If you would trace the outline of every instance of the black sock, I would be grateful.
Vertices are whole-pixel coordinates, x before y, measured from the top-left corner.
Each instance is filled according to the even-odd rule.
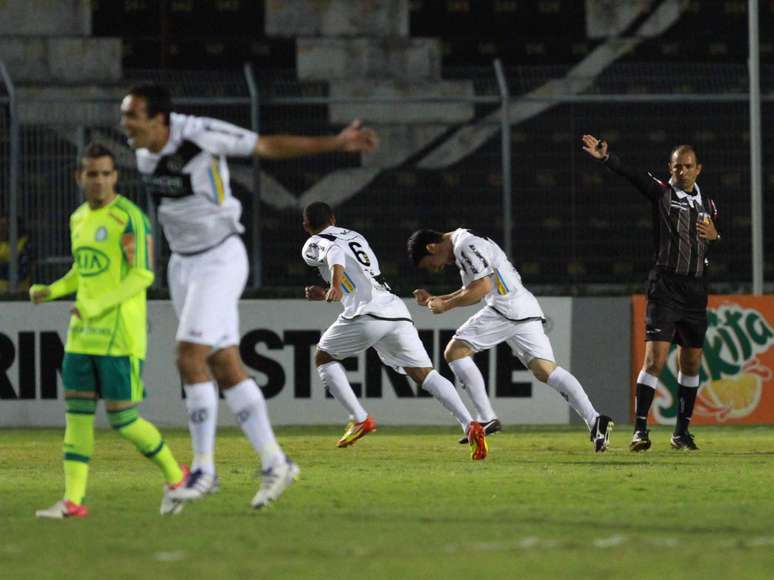
[[[635,430],[639,431],[647,429],[647,418],[655,393],[655,389],[647,385],[637,382],[636,389],[635,422]]]
[[[684,433],[688,428],[689,423],[691,419],[694,406],[698,390],[698,387],[686,387],[680,384],[678,395],[679,402],[678,417],[675,433],[677,434]]]

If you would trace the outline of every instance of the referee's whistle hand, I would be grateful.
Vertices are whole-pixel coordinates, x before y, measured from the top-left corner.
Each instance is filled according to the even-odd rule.
[[[705,239],[711,241],[717,240],[719,236],[718,232],[711,218],[706,217],[706,221],[697,221],[697,231],[698,235],[701,239]]]

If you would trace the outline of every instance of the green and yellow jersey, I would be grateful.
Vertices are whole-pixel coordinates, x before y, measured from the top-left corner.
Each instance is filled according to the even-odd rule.
[[[69,272],[50,286],[51,293],[48,300],[76,292],[76,307],[81,316],[71,316],[65,352],[109,356],[133,356],[144,360],[147,346],[146,290],[153,282],[152,259],[152,241],[148,218],[135,204],[119,194],[109,205],[95,210],[85,203],[70,216],[70,229],[73,265]]]

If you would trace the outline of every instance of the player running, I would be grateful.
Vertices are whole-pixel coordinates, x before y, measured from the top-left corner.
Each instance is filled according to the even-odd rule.
[[[66,426],[64,441],[65,494],[63,499],[47,509],[37,511],[35,516],[43,518],[87,517],[88,511],[84,503],[90,460],[94,446],[94,417],[98,398],[103,398],[111,426],[161,469],[166,481],[160,510],[162,515],[178,513],[183,505],[172,498],[172,493],[185,485],[187,468],[179,466],[156,427],[139,416],[137,406],[144,398],[145,392],[141,376],[147,341],[146,292],[153,280],[151,241],[148,219],[138,207],[115,191],[117,176],[112,152],[104,146],[94,144],[87,147],[81,159],[77,180],[86,200],[70,217],[70,232],[74,264],[66,275],[48,286],[37,284],[30,288],[30,299],[37,304],[76,293],[76,302],[72,309],[62,369],[62,378],[65,390]]]
[[[536,378],[556,390],[586,423],[596,452],[603,452],[607,449],[610,432],[613,425],[611,418],[596,411],[578,380],[570,373],[556,364],[551,344],[543,329],[545,317],[536,298],[523,286],[520,275],[501,248],[491,239],[478,236],[469,230],[461,228],[451,232],[443,233],[427,229],[415,231],[408,241],[408,255],[416,267],[438,273],[445,267],[457,265],[462,281],[462,287],[451,294],[435,297],[422,288],[414,291],[417,303],[426,306],[436,315],[455,308],[484,302],[484,306],[460,327],[447,345],[444,355],[456,377],[465,386],[473,401],[480,421],[486,425],[500,426],[487,395],[483,377],[472,358],[475,353],[492,348],[506,341],[514,353]]]
[[[172,252],[168,268],[168,285],[179,320],[177,335],[177,366],[184,383],[194,455],[192,474],[184,488],[175,491],[174,498],[193,501],[219,489],[213,460],[218,398],[213,378],[261,461],[262,483],[250,504],[258,509],[277,499],[299,474],[299,467],[285,455],[274,437],[262,391],[243,367],[239,352],[238,302],[247,281],[248,265],[246,250],[240,236],[244,229],[240,222],[241,203],[231,194],[227,156],[282,158],[338,151],[364,152],[376,147],[376,135],[355,122],[334,137],[263,136],[219,120],[173,113],[169,93],[157,84],[132,88],[121,103],[121,124],[135,153],[148,192],[158,204],[158,217]]]
[[[354,356],[373,346],[383,363],[408,376],[437,399],[459,422],[470,443],[474,460],[484,460],[488,451],[484,430],[478,422],[474,421],[451,383],[434,370],[404,302],[392,292],[381,275],[378,260],[365,238],[357,232],[336,226],[336,218],[331,208],[326,203],[316,202],[305,207],[303,227],[311,236],[304,245],[302,255],[307,264],[317,268],[330,287],[310,286],[305,289],[306,299],[342,302],[344,309],[334,324],[327,329],[320,339],[315,357],[315,363],[322,382],[338,402],[349,412],[351,420],[338,443],[338,447],[347,447],[376,428],[375,420],[362,407],[352,389],[340,360]]]

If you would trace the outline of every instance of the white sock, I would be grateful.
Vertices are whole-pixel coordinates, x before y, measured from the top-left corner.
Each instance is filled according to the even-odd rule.
[[[266,470],[285,458],[276,440],[269,420],[266,402],[260,389],[253,379],[247,379],[228,389],[224,389],[224,396],[229,407],[236,417],[242,429],[254,449],[261,458],[262,469]]]
[[[700,385],[700,375],[685,375],[682,371],[678,371],[678,377],[677,375],[678,385],[691,388],[698,388]]]
[[[452,361],[448,364],[457,378],[466,389],[471,400],[476,410],[476,420],[482,422],[487,422],[497,417],[493,409],[486,391],[484,379],[479,369],[471,357],[463,357],[463,358]]]
[[[188,423],[194,455],[192,470],[200,469],[209,473],[215,473],[214,458],[215,435],[217,424],[218,394],[215,385],[211,382],[184,385],[186,396],[185,401],[188,413]]]
[[[367,417],[367,413],[359,402],[346,376],[345,370],[342,364],[337,361],[332,361],[319,366],[317,368],[318,373],[324,385],[333,396],[348,412],[351,417],[357,422],[363,422]]]
[[[560,393],[568,402],[575,411],[585,422],[590,430],[596,418],[599,414],[594,408],[582,386],[576,378],[570,373],[558,365],[548,377],[547,384]]]
[[[463,403],[452,383],[445,378],[433,369],[427,376],[421,386],[423,388],[434,396],[455,418],[460,424],[463,430],[466,431],[468,426],[473,419],[469,412]]]

